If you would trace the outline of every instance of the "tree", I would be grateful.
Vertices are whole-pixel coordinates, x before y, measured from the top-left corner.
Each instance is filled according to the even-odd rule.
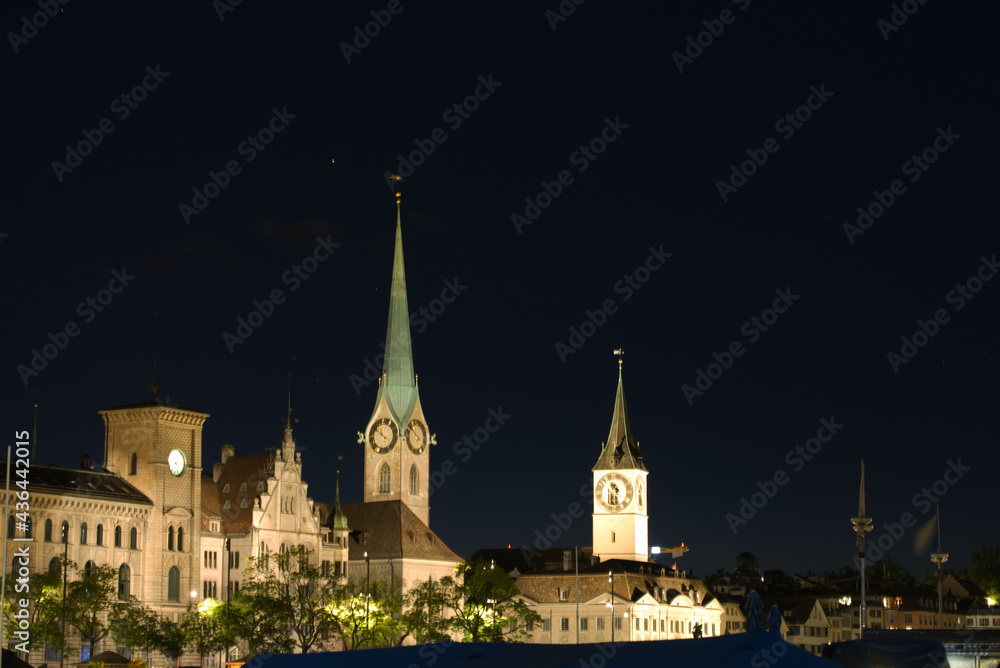
[[[267,557],[257,558],[247,558],[247,566],[244,570],[244,577],[240,590],[231,596],[230,630],[235,637],[241,639],[250,653],[290,653],[295,646],[288,632],[291,612],[274,568],[269,567]]]
[[[348,582],[335,590],[334,599],[326,609],[346,650],[396,646],[404,623],[397,617],[401,611],[402,600],[397,591],[386,582],[380,580],[369,583],[361,582]]]
[[[68,583],[67,590],[65,616],[66,622],[78,631],[82,641],[88,642],[92,656],[95,646],[109,634],[110,630],[107,613],[117,599],[117,571],[108,564],[92,565],[80,571],[80,579]]]
[[[450,621],[453,629],[462,635],[464,641],[518,642],[526,640],[530,635],[526,628],[528,623],[541,623],[542,618],[517,597],[519,592],[514,581],[504,570],[482,560],[459,565],[456,570],[461,579],[456,581],[449,594],[449,605],[455,613]]]
[[[116,645],[127,647],[132,653],[136,650],[142,650],[144,656],[148,657],[150,650],[158,646],[162,641],[160,634],[162,628],[161,619],[158,614],[149,607],[141,604],[134,596],[127,602],[117,602],[111,608],[108,619],[110,634]]]
[[[1000,543],[991,545],[983,544],[981,552],[973,550],[968,571],[968,577],[979,586],[995,603],[1000,600]]]
[[[903,585],[914,585],[918,584],[917,580],[895,559],[889,554],[885,554],[882,558],[866,567],[866,577],[869,581],[874,580],[891,580]]]
[[[445,616],[448,606],[449,592],[455,588],[455,580],[449,576],[438,580],[429,579],[413,585],[404,597],[404,606],[406,610],[401,617],[402,626],[405,633],[412,636],[418,644],[438,642],[450,640],[448,632],[451,627],[450,620]]]
[[[184,635],[184,644],[199,654],[200,660],[199,665],[203,665],[205,656],[229,646],[230,642],[225,623],[225,605],[220,601],[213,598],[207,598],[196,607],[190,606],[182,619],[180,627]]]
[[[63,557],[59,555],[57,565],[46,571],[37,571],[29,576],[27,581],[30,605],[28,609],[27,630],[20,627],[20,620],[13,616],[22,608],[15,603],[24,596],[23,583],[18,582],[19,574],[11,572],[7,577],[7,587],[3,621],[5,638],[12,640],[15,646],[25,642],[28,649],[37,649],[50,645],[60,652],[65,651],[65,641],[61,628],[63,606],[62,591]]]
[[[337,626],[325,607],[335,598],[336,580],[334,576],[322,573],[319,567],[312,562],[312,553],[303,546],[297,546],[276,556],[278,593],[281,599],[282,608],[286,611],[288,627],[291,632],[293,641],[303,654],[314,650],[335,634]]]
[[[164,618],[160,618],[160,627],[158,633],[158,637],[157,648],[167,657],[169,661],[174,662],[182,655],[185,644],[185,638],[184,633],[180,626]]]

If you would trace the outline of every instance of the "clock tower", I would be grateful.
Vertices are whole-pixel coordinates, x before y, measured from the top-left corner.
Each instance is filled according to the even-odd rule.
[[[594,491],[593,536],[593,553],[603,561],[610,559],[621,559],[645,562],[649,561],[648,538],[648,490],[646,485],[647,471],[633,436],[623,390],[621,360],[619,360],[619,374],[616,398],[609,436],[593,469]]]
[[[428,429],[422,409],[412,356],[402,243],[399,185],[397,185],[395,243],[384,361],[373,412],[363,433],[359,433],[359,441],[365,450],[364,502],[398,500],[405,503],[425,524],[429,525],[429,447],[435,441]]]

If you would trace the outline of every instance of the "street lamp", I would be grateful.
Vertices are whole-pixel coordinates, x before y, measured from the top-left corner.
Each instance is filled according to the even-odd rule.
[[[611,591],[609,604],[608,604],[611,608],[611,639],[613,645],[614,643],[615,622],[614,607],[613,579],[613,578],[611,569],[609,571],[609,581],[611,585]]]
[[[365,604],[366,618],[366,634],[369,630],[369,611],[371,595],[370,594],[370,560],[367,551],[365,551],[364,556],[366,563],[366,600]]]

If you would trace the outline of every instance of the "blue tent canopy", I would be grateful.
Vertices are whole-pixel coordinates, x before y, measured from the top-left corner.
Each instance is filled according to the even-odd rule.
[[[744,668],[748,666],[765,666],[769,668],[831,668],[832,664],[764,631],[758,631],[718,637],[681,640],[559,645],[464,643],[444,643],[397,648],[328,653],[259,656],[243,668],[360,668],[396,666],[403,668],[412,665],[442,668],[578,668],[582,665],[611,667],[620,666],[631,668],[658,667],[681,667]]]

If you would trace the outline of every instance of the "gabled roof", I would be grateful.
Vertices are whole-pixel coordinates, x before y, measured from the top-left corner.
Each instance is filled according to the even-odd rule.
[[[822,606],[818,604],[818,599],[814,597],[809,598],[787,599],[780,599],[764,598],[765,609],[762,615],[766,617],[767,612],[772,605],[777,605],[784,621],[788,624],[803,624],[809,620],[812,613],[817,606],[823,614],[825,619],[825,611],[822,611]]]
[[[462,559],[448,548],[434,532],[415,515],[405,503],[397,500],[347,504],[342,504],[342,509],[351,530],[349,536],[349,561],[363,560],[365,551],[374,560],[402,558],[425,559],[461,563]],[[332,521],[328,517],[327,526]]]
[[[646,470],[636,443],[633,437],[623,390],[622,374],[620,365],[615,405],[609,435],[599,458],[592,470],[627,469],[633,469]]]
[[[51,466],[34,465],[29,469],[28,478],[32,491],[111,499],[144,505],[154,505],[150,499],[120,476],[112,473],[91,470],[73,469]],[[6,481],[5,462],[0,459],[0,481]],[[12,483],[21,478],[15,474],[12,478]]]
[[[273,475],[275,454],[271,453],[264,453],[229,457],[223,466],[218,482],[211,482],[211,478],[203,477],[202,490],[202,500],[206,510],[219,515],[224,519],[223,532],[228,533],[241,533],[251,529],[255,500],[263,492],[257,488],[262,481],[266,490],[266,481]],[[241,489],[245,482],[246,490]]]
[[[661,589],[668,603],[678,596],[691,598],[692,592],[698,592],[700,602],[694,605],[703,605],[715,599],[700,579],[673,577],[674,570],[666,569],[667,576],[659,574],[665,568],[655,563],[649,564],[624,560],[609,560],[581,570],[579,576],[580,601],[589,601],[601,595],[608,596],[611,592],[611,585],[608,580],[608,570],[614,573],[614,598],[635,602],[648,595],[657,600],[656,589]],[[566,588],[569,592],[570,600],[576,601],[576,574],[572,571],[557,572],[539,571],[523,574],[516,579],[516,584],[522,594],[540,603],[559,603],[559,588]]]

